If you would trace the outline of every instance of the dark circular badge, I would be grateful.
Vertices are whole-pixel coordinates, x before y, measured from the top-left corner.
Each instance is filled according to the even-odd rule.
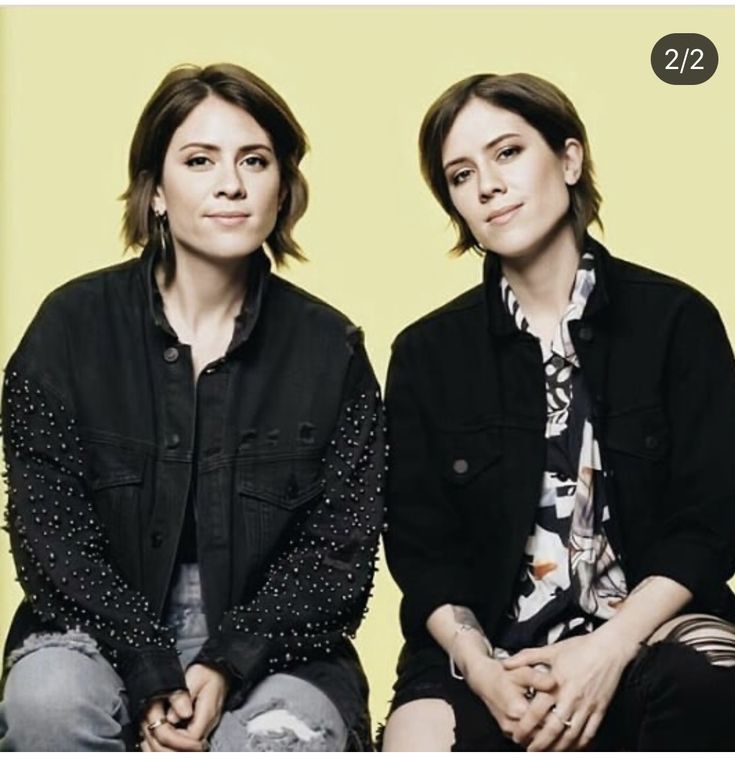
[[[705,36],[697,33],[672,33],[661,38],[654,46],[651,53],[651,66],[656,75],[665,83],[679,85],[696,85],[707,81],[716,71],[718,64],[718,52],[713,42]]]

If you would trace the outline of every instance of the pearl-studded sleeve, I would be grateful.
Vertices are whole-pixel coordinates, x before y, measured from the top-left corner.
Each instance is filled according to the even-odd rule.
[[[147,600],[125,582],[108,560],[106,534],[98,519],[84,477],[85,455],[77,431],[73,411],[57,391],[13,358],[5,373],[2,402],[2,420],[8,496],[6,519],[19,580],[27,601],[40,621],[61,631],[79,629],[93,637],[125,682],[133,709],[137,711],[150,696],[184,687],[183,676],[170,633],[151,617]]]

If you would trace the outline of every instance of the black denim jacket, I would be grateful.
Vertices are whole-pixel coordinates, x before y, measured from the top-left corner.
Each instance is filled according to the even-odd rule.
[[[196,660],[225,668],[234,680],[227,707],[237,707],[253,684],[271,671],[290,670],[318,684],[335,702],[350,726],[361,719],[367,687],[354,650],[346,640],[359,626],[369,592],[383,516],[384,424],[378,386],[365,352],[361,332],[336,310],[274,275],[263,251],[251,255],[246,302],[225,357],[204,369],[195,386],[189,347],[179,343],[156,302],[151,250],[140,258],[74,280],[47,297],[6,368],[2,408],[9,495],[7,516],[12,548],[25,598],[16,614],[6,646],[6,655],[32,631],[79,628],[94,637],[124,679],[134,712],[153,695],[185,686],[173,639],[161,624],[191,484],[196,488],[199,566],[210,636]],[[195,431],[199,454],[194,458]]]
[[[403,593],[401,621],[410,649],[434,646],[424,624],[433,610],[444,604],[467,605],[476,613],[491,641],[511,601],[538,504],[546,453],[546,409],[542,355],[537,339],[519,330],[501,301],[499,259],[487,256],[483,283],[409,327],[395,340],[386,391],[391,459],[389,478],[390,517],[385,549],[389,566]],[[581,319],[570,323],[570,332],[592,403],[592,421],[601,452],[611,515],[609,537],[632,589],[647,575],[667,576],[689,588],[695,597],[689,607],[735,619],[734,597],[725,584],[735,569],[735,364],[725,330],[715,308],[701,295],[683,283],[612,257],[599,243],[589,239],[585,248],[595,253],[596,283]]]

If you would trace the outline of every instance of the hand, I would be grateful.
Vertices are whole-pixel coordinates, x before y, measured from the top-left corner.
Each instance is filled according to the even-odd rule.
[[[149,701],[140,725],[140,732],[142,739],[140,746],[142,751],[146,752],[155,751],[203,751],[202,743],[188,734],[183,728],[177,728],[178,724],[191,718],[193,714],[191,698],[188,692],[181,690],[166,696],[153,699]],[[147,727],[160,721],[160,725],[152,730]]]
[[[185,730],[193,739],[204,742],[219,723],[228,686],[226,676],[220,671],[205,665],[197,663],[189,667],[184,675],[193,703],[194,715]]]
[[[530,688],[538,692],[552,692],[557,685],[553,676],[548,672],[536,670],[529,666],[507,670],[496,660],[484,656],[472,660],[467,668],[466,681],[474,693],[481,698],[505,735],[515,740],[514,735],[520,721],[530,706],[526,694]]]
[[[541,663],[549,666],[558,685],[553,694],[554,703],[550,704],[546,696],[530,709],[525,721],[521,721],[513,738],[522,743],[532,739],[526,748],[532,751],[547,750],[560,751],[585,748],[595,735],[615,692],[624,668],[637,652],[637,645],[628,645],[622,640],[611,642],[601,628],[594,632],[540,648],[524,650],[502,663],[508,673]]]

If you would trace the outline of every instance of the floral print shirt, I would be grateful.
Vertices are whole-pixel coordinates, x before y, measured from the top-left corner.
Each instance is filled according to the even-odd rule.
[[[569,323],[580,318],[595,284],[594,255],[586,252],[581,258],[569,304],[549,345],[536,336],[504,276],[500,284],[503,301],[519,329],[530,333],[540,341],[546,385],[547,419],[546,427],[547,459],[534,526],[526,544],[524,559],[507,620],[496,640],[496,653],[501,656],[532,646],[540,646],[592,630],[613,615],[627,595],[626,578],[606,535],[609,512],[603,488],[601,457],[590,419],[590,404],[569,330]]]

